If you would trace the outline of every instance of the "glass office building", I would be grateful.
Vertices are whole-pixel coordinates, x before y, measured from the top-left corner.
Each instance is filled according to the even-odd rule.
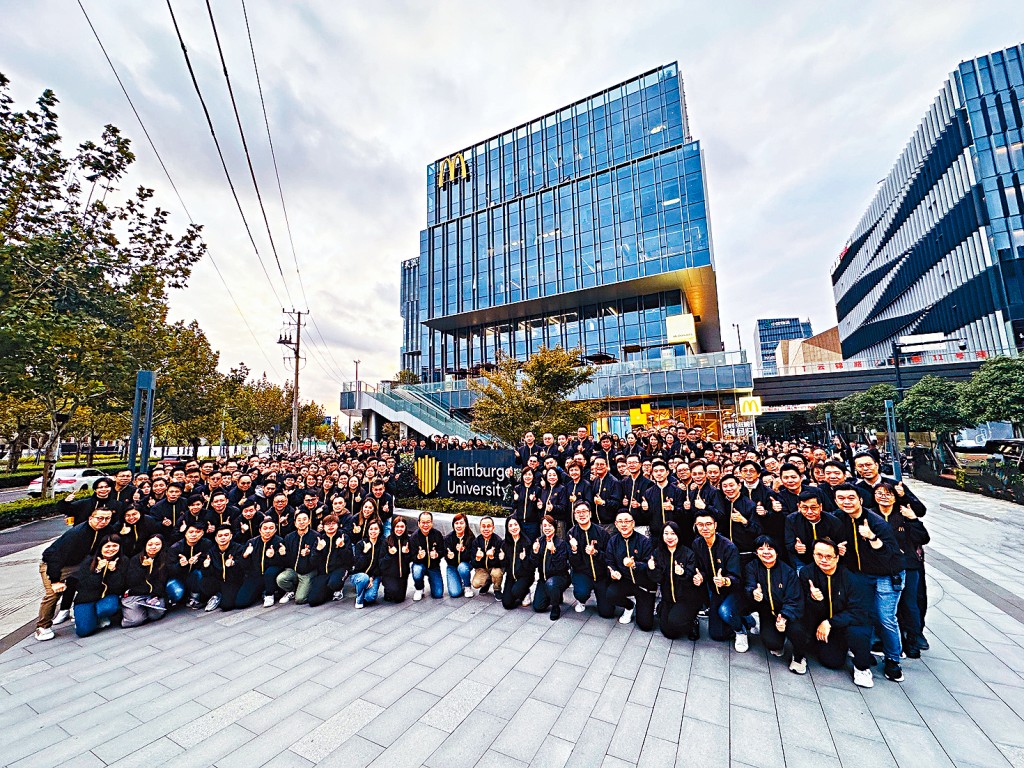
[[[427,384],[457,381],[485,370],[501,351],[523,361],[542,346],[582,347],[584,356],[595,362],[644,367],[648,361],[674,371],[697,366],[698,359],[676,365],[672,360],[722,351],[704,162],[700,144],[689,135],[682,80],[675,63],[645,73],[446,156],[428,166],[426,175],[427,227],[420,235],[420,256],[402,263],[401,304],[404,327],[401,367],[418,373]],[[729,359],[728,389],[750,389],[750,371],[745,362]],[[602,398],[625,401],[644,394],[625,384],[620,388],[605,385]],[[462,401],[445,404],[459,409],[469,406]],[[659,393],[672,396],[665,383]],[[683,393],[681,373],[676,393]]]
[[[895,341],[908,334],[941,333],[964,341],[969,349],[1017,353],[1024,338],[1024,151],[1022,140],[1024,101],[1024,50],[1017,46],[961,63],[946,81],[872,201],[833,268],[832,279],[844,357],[889,357]]]
[[[780,341],[787,340],[810,338],[813,334],[810,321],[802,321],[797,318],[771,318],[757,320],[755,340],[755,356],[762,376],[772,376],[777,374],[776,349]]]

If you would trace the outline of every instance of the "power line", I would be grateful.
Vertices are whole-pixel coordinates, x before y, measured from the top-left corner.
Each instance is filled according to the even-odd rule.
[[[245,0],[241,0],[241,6],[245,23],[257,87],[263,114],[267,137],[289,244],[302,297],[307,309],[310,305],[304,286],[287,209],[272,136],[266,104],[263,92],[250,24],[248,18]],[[343,381],[342,368],[335,358],[318,325],[315,317],[312,313],[308,316],[313,328],[332,363],[337,375]]]
[[[78,4],[108,64],[166,177],[190,223],[195,226],[196,224],[182,196],[173,179],[167,166],[137,109],[82,2],[78,0]],[[207,255],[227,293],[247,330],[271,368],[276,366],[270,359],[250,325],[237,300],[231,290],[212,253],[208,250]]]
[[[225,160],[212,120],[210,113],[200,87],[179,26],[173,11],[170,0],[166,0],[167,5],[192,83],[199,99],[227,181],[244,226],[265,276],[279,305],[284,306],[271,278],[255,240],[242,206]]]
[[[241,120],[236,99],[233,91],[223,50],[212,10],[211,3],[207,0],[206,5],[223,73],[247,163],[248,168],[259,206],[261,211],[270,245],[280,277],[290,304],[294,306],[272,234],[268,218],[255,172]]]

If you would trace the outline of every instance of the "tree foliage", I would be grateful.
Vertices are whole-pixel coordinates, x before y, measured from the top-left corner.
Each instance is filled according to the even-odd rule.
[[[931,431],[943,436],[956,432],[965,427],[971,426],[971,421],[965,417],[959,402],[959,385],[952,380],[927,374],[907,390],[902,401],[898,404],[896,409],[898,418],[912,430]]]
[[[421,377],[413,371],[407,369],[403,369],[396,374],[394,383],[408,385],[412,385],[421,383]]]
[[[964,416],[973,424],[989,421],[1010,421],[1018,434],[1024,425],[1024,359],[999,356],[985,361],[970,379],[959,386],[959,404]]]
[[[875,385],[862,392],[853,394],[831,403],[827,410],[831,410],[834,422],[847,425],[856,430],[885,429],[885,400],[898,400],[897,391],[894,385],[884,383]]]
[[[282,387],[269,381],[264,373],[261,379],[254,382],[247,382],[241,386],[234,399],[232,410],[233,421],[237,428],[250,439],[255,453],[259,439],[266,437],[272,440],[276,430],[277,434],[287,434],[291,421],[291,399]]]
[[[483,381],[471,381],[469,387],[479,395],[472,408],[472,425],[475,430],[492,435],[509,444],[517,444],[525,432],[570,432],[581,425],[589,425],[598,411],[593,403],[568,400],[569,396],[580,386],[590,381],[595,373],[595,367],[578,365],[582,353],[579,348],[567,350],[557,346],[553,348],[542,347],[523,364],[504,353],[499,353],[495,370],[483,373]]]

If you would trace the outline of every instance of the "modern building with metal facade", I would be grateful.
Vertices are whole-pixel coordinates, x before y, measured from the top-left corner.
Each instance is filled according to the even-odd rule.
[[[969,349],[1010,352],[1021,348],[1024,329],[1024,147],[1022,140],[1024,101],[1024,50],[1017,46],[961,63],[946,81],[872,201],[831,271],[844,357],[888,357],[896,340],[905,334],[942,333],[964,340]]]
[[[604,363],[596,385],[579,397],[599,396],[620,413],[635,411],[660,394],[672,417],[707,406],[715,421],[734,405],[735,391],[749,391],[753,377],[744,356],[723,354],[704,162],[700,143],[690,136],[681,76],[675,63],[654,69],[439,159],[426,168],[427,226],[420,236],[420,256],[402,263],[401,309],[404,325],[401,367],[421,375],[424,385],[416,390],[455,410],[467,408],[471,399],[464,382],[493,363],[501,351],[523,361],[542,346],[582,347],[584,357]],[[697,376],[699,367],[722,370]],[[727,390],[724,401],[715,393]]]
[[[776,349],[780,341],[787,340],[810,338],[813,334],[810,321],[802,321],[798,318],[769,318],[757,320],[755,339],[755,357],[762,376],[768,376],[775,375],[777,371],[776,356]]]

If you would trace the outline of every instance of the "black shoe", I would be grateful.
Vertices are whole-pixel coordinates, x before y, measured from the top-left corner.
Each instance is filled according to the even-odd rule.
[[[494,592],[494,596],[495,600],[500,602],[503,598],[503,594],[501,590],[499,589],[495,589]]]
[[[881,641],[875,641],[871,647],[871,653],[877,654],[884,653],[883,645]]]
[[[890,660],[886,660],[884,666],[884,676],[889,680],[895,682],[902,682],[904,679],[903,671],[899,663]]]
[[[554,621],[559,619],[561,615],[561,607],[557,605],[552,607],[550,613],[550,620]]]
[[[906,657],[912,659],[918,659],[921,657],[921,653],[920,649],[915,646],[907,646],[904,650]]]
[[[925,651],[930,650],[930,645],[922,633],[916,640],[917,649]]]
[[[696,641],[700,639],[700,628],[699,621],[695,620],[692,625],[690,631],[688,635],[688,639],[692,641]]]

